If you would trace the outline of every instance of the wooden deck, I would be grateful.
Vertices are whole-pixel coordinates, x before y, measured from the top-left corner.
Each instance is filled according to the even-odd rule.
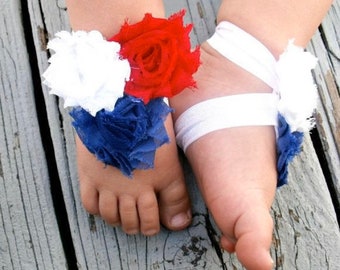
[[[49,55],[46,49],[46,41],[57,31],[68,28],[65,4],[63,0],[49,0],[11,1],[0,0],[0,243],[0,269],[49,269],[224,269],[242,269],[235,256],[220,250],[218,243],[218,232],[201,198],[188,165],[184,164],[193,203],[194,219],[191,227],[181,232],[171,232],[164,229],[156,237],[127,236],[121,230],[109,227],[100,219],[87,214],[80,203],[75,162],[74,138],[69,116],[58,99],[49,95],[46,88],[41,85],[40,75],[46,68]],[[306,138],[302,153],[295,161],[290,170],[290,184],[278,190],[272,212],[275,225],[271,252],[276,264],[275,269],[335,270],[340,268],[339,205],[340,191],[340,100],[339,96],[340,74],[340,1],[336,0],[308,48],[320,59],[314,74],[320,95],[317,129]],[[166,10],[170,14],[182,8],[188,9],[186,20],[195,24],[192,36],[193,46],[203,41],[213,33],[219,0],[166,0]]]

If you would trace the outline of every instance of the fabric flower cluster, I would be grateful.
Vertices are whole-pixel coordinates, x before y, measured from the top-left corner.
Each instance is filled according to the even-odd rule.
[[[156,149],[169,141],[164,125],[165,118],[171,112],[171,108],[164,102],[164,98],[170,98],[185,89],[196,86],[193,75],[197,70],[200,63],[198,49],[191,51],[189,34],[193,25],[183,26],[183,17],[186,12],[182,11],[173,15],[168,19],[154,18],[148,13],[141,22],[132,25],[125,23],[118,34],[107,40],[97,31],[86,32],[80,31],[70,33],[65,31],[57,33],[55,38],[48,43],[48,48],[55,52],[49,60],[50,65],[43,75],[45,84],[51,88],[50,93],[63,97],[65,107],[71,106],[75,108],[70,113],[74,120],[73,124],[80,138],[89,151],[106,164],[114,166],[121,170],[124,175],[131,176],[135,169],[146,169],[153,168]]]

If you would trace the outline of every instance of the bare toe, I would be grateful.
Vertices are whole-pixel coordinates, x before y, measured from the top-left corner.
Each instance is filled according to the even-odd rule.
[[[139,231],[139,220],[137,208],[136,201],[132,196],[128,195],[121,195],[119,199],[119,209],[121,224],[124,231],[128,234],[137,234]]]
[[[250,210],[241,217],[237,222],[235,232],[237,239],[236,250],[237,256],[239,259],[247,269],[253,269],[270,270],[274,266],[269,252],[271,244],[272,238],[273,222],[268,210],[264,207],[259,207]]]
[[[99,204],[99,209],[101,217],[109,224],[113,226],[116,226],[120,224],[120,219],[118,209],[118,203],[117,198],[112,192],[105,190],[100,193]]]
[[[163,224],[168,228],[172,230],[180,230],[186,228],[191,222],[191,214],[189,198],[187,192],[183,178],[180,178],[179,180],[171,182],[168,186],[159,192],[160,217]]]
[[[155,234],[159,232],[160,228],[160,223],[158,205],[156,196],[154,192],[150,192],[144,194],[139,197],[137,203],[140,222],[140,227],[141,233],[147,236],[150,236]]]
[[[236,240],[231,237],[230,237],[226,235],[222,235],[220,239],[220,244],[222,248],[223,249],[230,253],[234,253],[235,251],[235,246]]]
[[[100,211],[99,210],[99,205],[98,200],[99,202],[99,196],[98,192],[95,187],[83,181],[84,182],[80,182],[80,192],[81,200],[85,209],[91,214],[94,215],[98,215]]]

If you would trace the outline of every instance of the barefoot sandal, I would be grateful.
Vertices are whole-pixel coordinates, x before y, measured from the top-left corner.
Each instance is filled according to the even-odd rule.
[[[317,91],[310,71],[315,67],[317,59],[309,53],[294,45],[293,41],[289,41],[287,49],[281,55],[278,61],[262,43],[238,27],[228,22],[221,22],[217,27],[215,33],[208,41],[208,44],[225,57],[260,79],[273,89],[273,93],[258,93],[234,95],[211,99],[199,103],[191,107],[178,117],[175,126],[177,143],[185,152],[192,143],[208,133],[225,128],[248,126],[274,126],[277,138],[277,153],[278,187],[287,183],[288,165],[295,155],[299,153],[303,138],[303,133],[310,130],[314,124],[312,115],[316,107],[317,99]]]
[[[148,169],[153,168],[156,149],[165,143],[170,141],[164,125],[165,118],[172,110],[164,100],[177,94],[187,87],[196,87],[192,76],[196,71],[199,65],[199,50],[191,51],[189,35],[193,25],[183,26],[183,17],[186,11],[182,10],[167,19],[153,17],[147,13],[143,20],[135,24],[131,25],[126,22],[117,34],[107,40],[97,31],[86,32],[82,31],[73,32],[61,31],[48,44],[48,49],[55,51],[49,60],[50,65],[43,75],[43,83],[51,88],[51,93],[63,98],[65,107],[73,107],[70,113],[73,119],[73,125],[79,137],[90,152],[94,154],[103,163],[117,167],[122,173],[130,177],[135,169]]]

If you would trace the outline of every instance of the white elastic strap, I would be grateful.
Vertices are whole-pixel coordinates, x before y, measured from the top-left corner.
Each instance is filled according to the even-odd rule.
[[[180,115],[175,124],[176,138],[178,144],[185,152],[189,145],[201,137],[213,131],[226,128],[246,126],[277,126],[277,109],[278,99],[277,95],[270,93],[257,93],[255,94],[244,94],[221,97],[207,100],[193,106]]]
[[[209,39],[207,41],[211,47],[212,47],[228,59],[262,80],[273,89],[277,89],[277,78],[275,68],[276,60],[269,50],[258,40],[237,26],[227,21],[224,21],[219,23],[213,36]]]

